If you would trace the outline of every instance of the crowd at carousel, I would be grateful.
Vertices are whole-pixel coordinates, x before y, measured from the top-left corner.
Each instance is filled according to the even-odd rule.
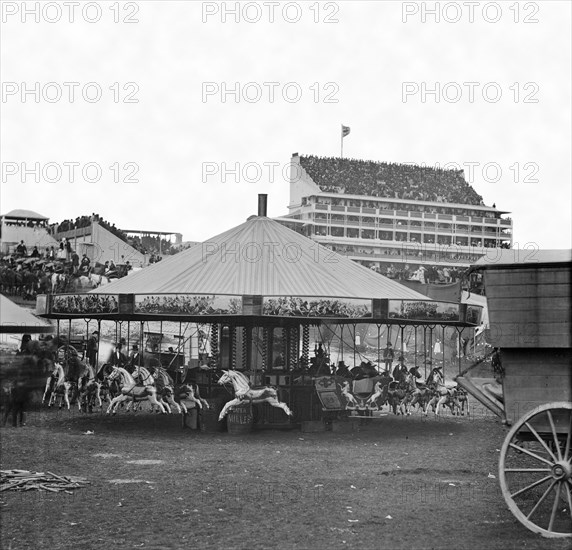
[[[301,165],[315,182],[323,191],[391,198],[478,205],[483,205],[482,197],[465,181],[463,170],[446,170],[441,168],[420,166],[411,164],[388,163],[335,157],[302,156],[300,160]]]

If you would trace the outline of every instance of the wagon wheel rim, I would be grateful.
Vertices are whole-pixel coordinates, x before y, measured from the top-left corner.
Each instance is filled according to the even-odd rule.
[[[499,477],[502,493],[509,508],[518,520],[530,530],[547,538],[572,538],[572,402],[555,402],[539,406],[525,415],[514,424],[503,443],[499,463]]]

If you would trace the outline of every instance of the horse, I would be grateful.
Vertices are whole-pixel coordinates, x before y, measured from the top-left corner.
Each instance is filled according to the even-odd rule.
[[[385,378],[385,380],[380,380],[375,383],[373,392],[366,402],[366,407],[373,409],[379,409],[380,405],[378,401],[381,397],[381,405],[383,405],[387,399],[388,387],[388,382]]]
[[[136,366],[133,371],[133,378],[140,384],[144,386],[153,387],[157,393],[157,399],[168,413],[171,413],[172,411],[168,403],[163,399],[162,388],[159,388],[154,377],[149,370],[141,366]],[[131,406],[133,405],[135,411],[138,404],[133,402],[128,403],[126,409],[127,411],[131,410]],[[181,410],[177,404],[177,409]]]
[[[129,372],[125,369],[121,367],[113,367],[112,373],[107,377],[110,382],[119,378],[120,382],[121,394],[112,400],[105,414],[115,413],[119,404],[128,400],[138,401],[149,400],[152,405],[158,406],[162,413],[166,415],[166,410],[157,398],[157,391],[154,385],[147,385],[137,384]]]
[[[69,394],[72,386],[70,382],[66,380],[65,372],[63,366],[58,363],[54,363],[53,373],[47,378],[44,394],[42,400],[43,404],[49,392],[51,394],[48,403],[48,407],[51,407],[54,403],[57,396],[61,397],[60,398],[59,408],[61,409],[62,403],[62,397],[69,411],[70,405]]]
[[[456,414],[454,409],[460,410],[460,406],[455,394],[456,390],[456,386],[447,386],[443,376],[439,368],[434,368],[427,380],[427,385],[433,386],[433,395],[426,405],[424,412],[425,416],[427,416],[427,412],[430,404],[437,417],[439,414],[440,406],[448,406],[453,414]]]
[[[190,414],[191,429],[197,429],[198,425],[197,424],[198,412],[204,409],[209,409],[210,407],[207,401],[200,397],[198,386],[192,383],[175,386],[175,392],[174,399],[181,407],[183,411],[182,418],[182,427],[186,428],[186,417]]]
[[[83,375],[80,379],[78,386],[78,390],[79,394],[78,399],[78,405],[80,412],[83,406],[86,411],[91,412],[96,399],[101,409],[103,406],[101,395],[101,383],[97,380],[95,370],[91,365],[85,364],[85,370]]]
[[[417,384],[417,379],[421,378],[421,375],[418,370],[418,367],[412,367],[409,371],[404,380],[404,383],[406,391],[406,395],[404,399],[404,403],[406,415],[411,415],[410,408],[418,402],[422,397],[423,393],[427,388],[420,388]]]
[[[109,278],[102,274],[97,274],[93,272],[87,276],[94,288],[105,285],[109,283]]]
[[[359,406],[359,405],[355,397],[351,392],[350,388],[351,388],[349,381],[344,381],[341,386],[341,391],[340,389],[341,394],[346,400],[346,408],[355,408]]]
[[[178,413],[186,413],[176,400],[175,397],[175,383],[165,368],[159,366],[154,369],[153,377],[155,378],[157,389],[162,399],[178,410]]]
[[[226,403],[219,416],[219,422],[225,417],[228,411],[245,402],[257,403],[266,402],[274,407],[281,408],[289,416],[293,416],[292,412],[286,404],[279,401],[276,389],[268,386],[252,388],[250,382],[245,375],[238,371],[232,370],[223,370],[223,374],[218,381],[218,384],[223,385],[227,383],[232,383],[235,393],[235,398],[227,403]]]

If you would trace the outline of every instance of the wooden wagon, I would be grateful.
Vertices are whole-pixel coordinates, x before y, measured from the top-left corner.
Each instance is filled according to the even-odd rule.
[[[496,380],[473,379],[470,369],[457,377],[457,383],[498,415],[511,427],[502,447],[499,464],[499,477],[503,495],[511,511],[528,529],[547,537],[572,537],[572,398],[571,251],[506,250],[499,254],[495,249],[493,257],[485,257],[472,268],[483,272],[490,322],[489,341],[495,348]]]

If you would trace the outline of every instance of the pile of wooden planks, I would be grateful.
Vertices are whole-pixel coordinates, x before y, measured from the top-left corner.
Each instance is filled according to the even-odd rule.
[[[12,470],[0,470],[0,492],[11,490],[23,491],[36,490],[43,490],[51,492],[65,492],[69,494],[73,494],[71,490],[81,488],[90,483],[86,478],[74,476],[59,476],[50,472],[35,472],[14,469]]]

